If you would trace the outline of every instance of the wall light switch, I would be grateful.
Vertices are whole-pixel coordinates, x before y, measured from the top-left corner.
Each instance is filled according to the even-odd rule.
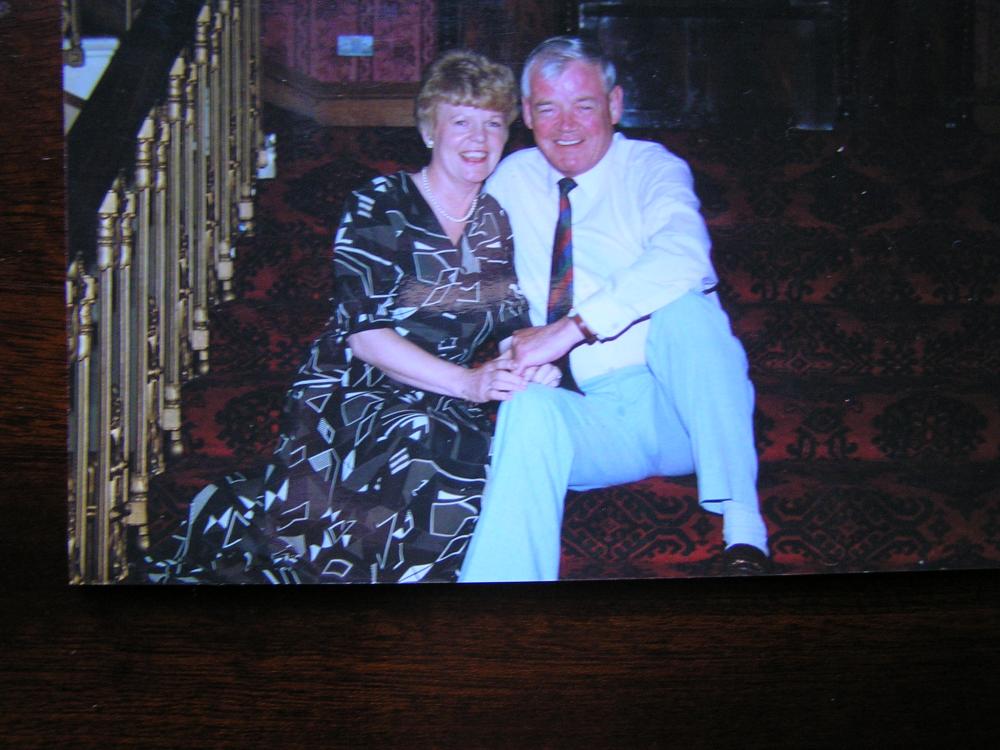
[[[374,39],[372,35],[339,35],[337,39],[337,54],[340,56],[373,56],[374,46]]]

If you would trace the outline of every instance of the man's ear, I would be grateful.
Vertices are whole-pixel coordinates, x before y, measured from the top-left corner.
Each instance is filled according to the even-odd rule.
[[[609,94],[609,107],[612,125],[617,125],[623,115],[623,91],[620,85],[616,85]]]
[[[523,121],[528,129],[533,129],[532,117],[532,113],[529,99],[525,97],[522,97],[521,104],[521,113]]]

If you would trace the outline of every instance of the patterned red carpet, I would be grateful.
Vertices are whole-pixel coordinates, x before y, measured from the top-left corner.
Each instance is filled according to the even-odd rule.
[[[637,132],[634,136],[659,141],[691,163],[715,245],[714,256],[736,332],[746,345],[758,394],[757,443],[762,462],[759,486],[777,573],[799,573],[1000,567],[1000,161],[1000,139],[957,129],[871,127],[833,132]],[[271,451],[285,386],[329,312],[331,239],[346,192],[376,174],[421,166],[424,149],[415,132],[397,129],[329,129],[270,108],[264,125],[279,138],[278,178],[259,183],[256,233],[237,250],[237,300],[213,312],[210,374],[186,386],[183,401],[185,454],[155,480],[151,495],[151,537],[158,545],[175,529],[194,490],[219,475],[262,465]],[[563,575],[568,578],[661,577],[720,574],[721,522],[698,507],[693,476],[676,481],[657,479],[569,496],[564,534]],[[524,131],[516,131],[511,148],[530,142]]]

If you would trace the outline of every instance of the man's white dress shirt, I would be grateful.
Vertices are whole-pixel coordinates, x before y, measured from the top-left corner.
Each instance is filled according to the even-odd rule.
[[[692,174],[686,162],[656,143],[629,139],[616,132],[607,153],[591,170],[574,178],[578,185],[570,194],[573,234],[574,308],[600,340],[597,344],[576,347],[570,354],[573,373],[579,383],[619,368],[644,363],[648,320],[632,324],[691,291],[705,291],[718,283],[710,258],[710,241],[693,188]],[[487,192],[495,196],[510,216],[515,242],[515,265],[520,285],[529,302],[532,324],[545,325],[553,242],[558,213],[560,175],[536,147],[509,154],[487,182]]]

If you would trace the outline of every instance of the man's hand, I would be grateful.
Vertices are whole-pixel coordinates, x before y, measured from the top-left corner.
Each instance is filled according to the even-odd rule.
[[[563,373],[555,364],[545,364],[537,366],[533,366],[526,368],[523,374],[524,379],[530,383],[535,383],[551,387],[559,387]]]
[[[515,365],[514,372],[522,375],[527,368],[550,363],[556,361],[584,339],[583,334],[575,323],[567,318],[562,318],[548,325],[520,329],[512,334],[510,352]]]

